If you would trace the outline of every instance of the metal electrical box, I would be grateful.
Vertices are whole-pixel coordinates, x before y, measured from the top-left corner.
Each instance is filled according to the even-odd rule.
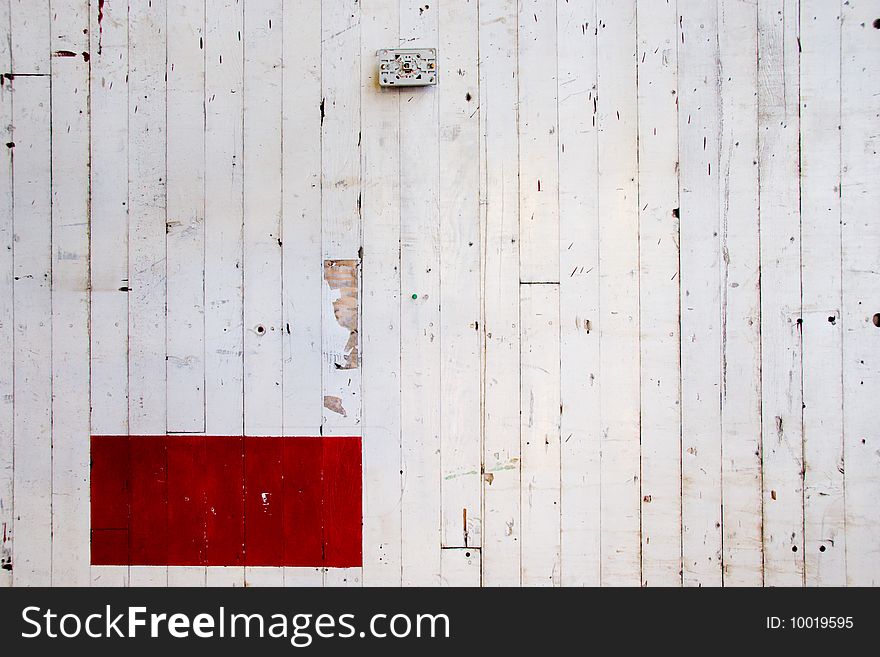
[[[429,49],[387,49],[378,51],[379,59],[379,80],[381,86],[424,86],[437,84],[437,68],[436,49]]]

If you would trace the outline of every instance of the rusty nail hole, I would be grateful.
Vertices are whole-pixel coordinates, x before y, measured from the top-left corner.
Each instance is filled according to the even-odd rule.
[[[263,325],[257,325],[255,329],[257,333],[257,334],[261,335],[265,333],[266,329]]]
[[[872,321],[875,327],[880,327],[880,313],[875,313],[872,318]]]

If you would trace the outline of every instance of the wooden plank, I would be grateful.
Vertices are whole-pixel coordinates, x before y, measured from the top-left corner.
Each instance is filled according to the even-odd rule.
[[[678,83],[678,41],[676,4],[653,4],[639,8],[638,20],[639,234],[641,417],[641,582],[649,586],[675,586],[681,584],[681,392],[679,268]]]
[[[322,486],[325,471],[322,461],[322,439],[317,437],[307,438],[285,438],[282,445],[283,543],[284,565],[294,567],[306,567],[321,564],[324,556],[323,538],[324,534],[324,508]],[[360,517],[360,509],[357,503],[352,510]]]
[[[87,586],[90,580],[89,559],[89,393],[89,175],[90,153],[88,0],[52,0],[52,43],[57,52],[51,63],[52,147],[52,364],[53,386],[52,423],[52,584],[56,586]]]
[[[13,441],[14,435],[13,376],[12,367],[0,369],[0,587],[12,586],[11,570],[14,522],[13,505]],[[7,148],[0,162],[0,242],[3,246],[0,250],[0,361],[10,363],[14,361],[14,326],[13,303],[14,298],[13,245],[14,228],[13,223],[13,190],[12,185],[13,149]],[[5,77],[0,80],[0,143],[12,143],[12,81]],[[4,71],[11,70],[10,8],[8,2],[1,2],[0,7],[0,66]]]
[[[721,343],[721,273],[719,144],[720,136],[720,82],[718,74],[718,8],[699,2],[682,2],[677,6],[680,15],[679,74],[679,108],[681,235],[681,276],[682,516],[682,551],[683,581],[684,585],[707,586],[721,585]]]
[[[283,317],[282,343],[283,353],[283,419],[284,435],[320,435],[322,419],[321,361],[321,333],[323,280],[321,266],[321,6],[315,0],[300,0],[283,4],[282,86],[286,90],[282,102],[282,139],[287,146],[282,150],[282,263]]]
[[[130,6],[128,16],[129,46],[128,98],[129,274],[129,431],[133,434],[166,435],[166,320],[165,313],[166,291],[166,192],[165,188],[166,168],[166,96],[165,91],[166,57],[166,0],[158,1]],[[166,585],[167,566],[148,568],[130,568],[130,585]]]
[[[483,0],[480,5],[480,65],[481,177],[482,237],[481,241],[483,370],[483,487],[482,582],[488,586],[520,585],[520,418],[519,398],[520,382],[519,353],[519,202],[517,162],[518,150],[516,54],[517,18],[513,4],[499,0]]]
[[[52,321],[51,275],[52,265],[51,240],[50,84],[48,76],[35,77],[18,77],[13,81],[14,95],[12,119],[14,148],[13,177],[13,257],[14,349],[12,365],[15,373],[13,384],[14,406],[14,514],[27,520],[16,523],[12,566],[13,586],[48,586],[51,582],[51,535],[52,525],[51,492]]]
[[[873,1],[843,5],[841,43],[841,172],[842,264],[843,380],[846,523],[846,581],[848,585],[873,586],[880,584],[880,509],[876,502],[880,481],[878,458],[880,439],[874,417],[868,409],[875,408],[880,381],[880,308],[877,303],[880,292],[880,276],[877,269],[877,254],[880,250],[880,234],[876,222],[878,202],[876,182],[880,176],[880,159],[877,147],[877,116],[880,111],[880,85],[871,71],[880,54],[876,19],[880,14],[880,3]]]
[[[560,582],[561,559],[560,550],[560,387],[559,289],[557,284],[524,284],[520,286],[521,338],[521,436],[522,481],[520,490],[522,515],[522,586],[558,586]]]
[[[441,586],[470,587],[480,587],[480,563],[481,553],[479,548],[443,548],[441,552],[441,569],[442,573]]]
[[[20,75],[49,75],[51,55],[56,46],[51,41],[51,18],[50,0],[9,0],[10,14],[12,64],[10,72]]]
[[[244,541],[244,449],[242,436],[206,436],[205,441],[205,456],[204,471],[213,475],[206,478],[204,489],[205,499],[205,560],[207,564],[227,564],[219,567],[208,566],[205,576],[207,585],[215,585],[222,581],[226,585],[243,585]]]
[[[598,6],[598,98],[597,107],[599,180],[599,270],[600,312],[599,319],[600,361],[599,365],[602,445],[601,480],[601,584],[606,585],[639,585],[640,556],[639,383],[638,183],[636,178],[638,150],[635,1],[601,2]]]
[[[93,435],[128,435],[128,305],[129,297],[128,247],[128,8],[106,2],[101,12],[92,1],[89,32],[90,72],[90,116],[92,125],[101,127],[91,132],[90,199],[90,280],[91,431]],[[97,586],[128,584],[128,566],[98,566],[91,569],[91,584]]]
[[[440,320],[439,161],[439,99],[437,86],[407,88],[400,92],[400,159],[401,271],[401,357],[402,513],[402,584],[408,586],[439,584],[441,565],[441,498],[440,413],[441,381]],[[438,43],[438,8],[402,1],[400,11],[400,46],[427,47]]]
[[[167,476],[168,468],[165,436],[134,436],[129,439],[129,480],[130,500],[129,533],[130,584],[134,586],[167,586],[168,530],[167,504],[168,496]]]
[[[205,340],[205,429],[208,435],[241,435],[243,431],[243,186],[243,42],[239,36],[243,30],[243,5],[235,0],[227,0],[206,14],[205,37],[205,220],[204,228]],[[209,567],[205,573],[208,586],[244,586],[244,566]],[[209,523],[209,556],[212,543]]]
[[[481,543],[481,456],[479,436],[481,425],[480,390],[480,262],[479,157],[479,134],[478,21],[476,0],[442,5],[439,11],[439,79],[443,81],[438,92],[440,131],[439,139],[440,277],[440,308],[441,394],[440,420],[442,547],[479,547]],[[443,576],[444,583],[454,582],[451,573]]]
[[[323,437],[322,476],[323,559],[325,568],[329,570],[359,569],[362,561],[361,510],[362,488],[361,480],[362,460],[361,439],[353,437]]]
[[[760,586],[762,582],[761,512],[760,313],[757,142],[757,15],[753,5],[726,0],[719,5],[718,30],[721,81],[720,192],[722,328],[721,445],[723,580],[725,586],[736,585]]]
[[[166,224],[167,276],[166,310],[167,332],[167,427],[169,432],[205,432],[205,282],[204,278],[205,256],[205,67],[205,0],[184,0],[173,7],[168,22],[166,78],[167,82],[167,201]]]
[[[362,345],[367,356],[363,363],[364,384],[362,394],[363,477],[363,566],[362,581],[365,586],[399,586],[401,582],[401,518],[400,333],[400,218],[398,90],[379,88],[376,67],[376,51],[398,42],[399,0],[365,2],[361,9],[361,117],[363,124],[373,127],[362,134],[362,230],[363,234],[362,293],[364,311],[361,317]]]
[[[596,1],[557,4],[558,56],[560,276],[561,430],[561,583],[566,586],[598,585],[600,580],[600,441],[598,373],[599,359],[599,334],[596,329],[599,308],[598,231],[598,175],[596,110],[597,94],[597,42]]]
[[[278,0],[244,5],[244,218],[244,429],[248,436],[279,436],[283,427],[282,360],[282,284],[281,280],[282,144],[280,139],[282,120],[282,3]],[[269,570],[247,567],[246,585],[283,585],[283,568]],[[271,549],[264,550],[266,563],[251,561],[247,548],[251,534],[246,534],[246,562],[258,566],[273,565]],[[260,498],[247,501],[260,507]],[[257,490],[256,495],[269,491]]]
[[[322,98],[320,108],[322,118],[321,147],[321,193],[321,233],[324,282],[321,321],[322,352],[323,356],[322,383],[323,409],[322,426],[324,435],[351,435],[360,433],[361,381],[359,331],[359,298],[344,297],[341,289],[333,289],[326,277],[329,261],[358,261],[361,244],[360,237],[361,173],[360,76],[352,74],[352,67],[360,55],[360,6],[355,0],[335,1],[323,0],[321,10],[321,72]],[[337,307],[346,309],[344,318],[337,312]]]
[[[212,478],[212,470],[208,469],[205,437],[200,435],[169,436],[167,444],[167,466],[168,580],[168,587],[190,587],[206,585],[207,538],[207,487]]]
[[[799,60],[797,4],[791,0],[777,0],[761,3],[758,8],[758,66],[761,289],[763,507],[764,583],[770,586],[803,585],[803,484],[802,435],[800,233],[798,164],[799,156],[798,138]]]
[[[846,547],[845,543],[842,340],[841,303],[841,237],[840,160],[841,100],[839,91],[841,63],[840,6],[805,0],[800,7],[800,105],[801,271],[803,314],[802,337],[803,341],[802,364],[803,370],[804,540],[805,584],[820,586],[846,586]]]
[[[244,441],[245,561],[248,567],[283,566],[284,548],[283,522],[284,518],[283,487],[283,460],[282,441],[277,438],[248,436]],[[275,567],[276,578],[279,584],[283,581],[283,570]],[[246,580],[250,586],[250,569],[246,569]]]
[[[169,17],[166,73],[167,87],[167,204],[166,219],[167,289],[166,293],[167,349],[166,363],[167,427],[169,432],[204,432],[205,428],[205,235],[205,67],[205,3],[198,0],[185,0],[173,8]],[[169,586],[205,586],[206,580],[205,569],[196,562],[191,565],[169,567]]]
[[[520,280],[524,282],[558,282],[560,278],[559,261],[559,172],[557,122],[557,29],[556,2],[552,0],[521,0],[518,4],[518,36],[517,40],[519,157],[520,199]]]
[[[279,435],[282,427],[281,266],[281,145],[280,141],[282,88],[280,65],[282,51],[281,2],[245,5],[244,29],[244,230],[244,428],[247,435]]]

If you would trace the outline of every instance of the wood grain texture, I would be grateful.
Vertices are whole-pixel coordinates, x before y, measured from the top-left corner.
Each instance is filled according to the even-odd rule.
[[[759,209],[760,213],[761,287],[763,507],[764,582],[768,585],[802,585],[804,581],[804,559],[802,387],[802,308],[800,240],[801,236],[799,168],[799,47],[797,41],[798,15],[796,2],[780,0],[760,3],[758,9]]]
[[[639,270],[641,401],[641,574],[643,585],[675,586],[681,583],[682,528],[681,519],[681,387],[679,229],[678,109],[679,105],[677,2],[638,8],[639,206]]]
[[[0,430],[0,584],[193,586],[870,585],[880,582],[878,439],[872,414],[880,380],[878,282],[877,27],[880,1],[698,0],[466,0],[437,4],[411,0],[152,0],[2,0],[0,9],[0,342]],[[397,89],[377,85],[377,50],[411,46],[438,49],[438,85]],[[273,436],[313,436],[307,448],[273,442]],[[104,481],[93,475],[109,468],[123,471]]]

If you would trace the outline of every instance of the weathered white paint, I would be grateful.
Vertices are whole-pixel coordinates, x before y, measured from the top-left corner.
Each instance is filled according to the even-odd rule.
[[[52,44],[57,50],[73,52],[74,56],[54,56],[51,63],[52,125],[52,366],[53,392],[52,415],[52,584],[59,586],[87,586],[90,580],[89,537],[89,379],[89,227],[87,222],[89,199],[89,66],[82,54],[88,51],[88,0],[59,0],[52,3]]]
[[[121,246],[129,242],[128,170],[121,162],[128,160],[128,7],[106,3],[100,16],[91,2],[89,22],[90,82],[90,116],[92,125],[101,127],[91,132],[90,173],[90,242],[90,290],[91,430],[92,434],[123,435],[128,434],[128,319],[129,289],[128,249]],[[129,569],[123,566],[92,566],[91,583],[95,586],[118,586],[128,583]],[[113,157],[100,157],[100,153],[115,153]]]
[[[243,222],[244,380],[244,432],[249,435],[278,436],[283,430],[283,408],[282,287],[283,275],[282,252],[282,68],[282,0],[257,3],[244,2],[243,34],[243,196],[244,218]],[[245,586],[280,586],[284,584],[284,568],[245,567]]]
[[[771,586],[802,585],[804,572],[803,543],[803,486],[801,304],[800,219],[798,211],[800,203],[798,128],[799,82],[798,3],[791,0],[769,0],[758,5],[758,66],[759,188],[761,299],[763,518],[764,583]]]
[[[757,29],[757,15],[753,4],[732,0],[719,5],[719,46],[721,85],[720,195],[722,376],[721,381],[721,424],[722,576],[724,585],[759,586],[762,582],[761,503],[761,396],[758,179]]]
[[[0,584],[172,585],[819,585],[879,583],[878,437],[872,413],[880,384],[878,242],[877,61],[880,1],[773,0],[704,2],[473,0],[437,5],[409,0],[300,0],[130,3],[120,0],[0,1],[0,125],[7,154],[0,169],[0,552]],[[362,568],[89,567],[88,435],[180,432],[241,433],[363,436],[364,563]],[[439,48],[438,87],[379,89],[374,51],[399,44]],[[328,283],[327,262],[349,269],[347,289]]]
[[[721,278],[719,141],[721,127],[717,5],[696,0],[680,0],[679,87],[683,92],[679,99],[681,292],[681,370],[682,426],[681,463],[682,491],[682,556],[684,585],[721,585],[721,567]]]
[[[601,456],[598,377],[599,353],[598,311],[599,307],[598,174],[596,107],[597,103],[597,44],[596,1],[557,4],[559,175],[560,264],[559,269],[560,338],[560,392],[561,396],[560,445],[561,581],[563,585],[598,585],[600,578],[600,460]]]
[[[401,438],[402,585],[439,585],[441,570],[441,491],[440,414],[443,391],[441,384],[441,342],[439,170],[439,87],[407,87],[400,92],[400,183],[401,345],[400,356],[401,378]],[[400,7],[400,46],[421,47],[436,43],[439,35],[439,6],[403,2]]]
[[[638,14],[639,210],[639,278],[641,382],[641,575],[643,586],[681,584],[681,376],[679,275],[679,240],[678,91],[678,31],[676,3],[653,3],[649,6],[640,6]]]
[[[842,17],[840,82],[841,116],[841,212],[842,230],[843,410],[845,516],[846,546],[846,584],[867,586],[880,584],[880,507],[877,503],[880,480],[880,435],[874,412],[880,380],[880,274],[876,265],[880,244],[877,215],[879,193],[876,181],[880,175],[880,148],[877,117],[880,113],[880,80],[869,72],[880,54],[880,41],[875,21],[880,17],[880,3],[873,1],[844,4]]]
[[[14,521],[13,511],[14,395],[12,367],[0,368],[0,586],[9,586],[12,582],[12,570],[2,567],[11,563],[12,557]],[[6,149],[0,167],[0,249],[0,360],[5,363],[13,362],[14,355],[14,324],[13,307],[14,303],[13,242],[14,235],[12,174],[13,156],[11,149]],[[0,82],[0,138],[4,144],[12,141],[12,102],[11,83],[5,76]],[[3,1],[0,5],[0,64],[4,68],[11,68],[9,4]]]
[[[361,6],[361,121],[377,128],[363,132],[361,145],[363,258],[362,263],[362,349],[371,356],[363,362],[363,380],[370,382],[362,390],[363,418],[363,585],[368,586],[399,586],[401,582],[401,417],[399,410],[401,397],[400,244],[399,182],[400,160],[399,97],[397,91],[379,88],[373,53],[381,48],[398,42],[399,4],[396,0],[366,0]]]
[[[632,0],[615,0],[597,3],[597,53],[598,201],[599,353],[601,488],[600,495],[601,585],[640,585],[640,381],[638,201],[637,48],[636,3]]]

